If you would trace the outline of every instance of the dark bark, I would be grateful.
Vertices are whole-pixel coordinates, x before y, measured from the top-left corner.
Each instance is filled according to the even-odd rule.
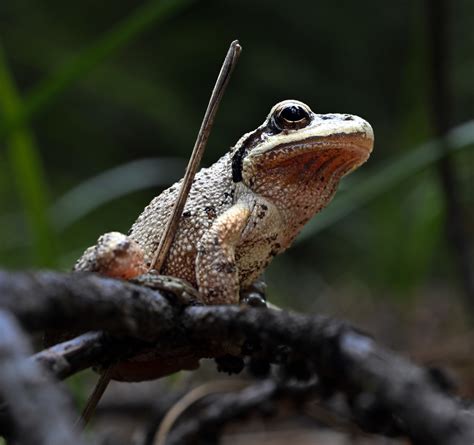
[[[89,332],[80,336],[42,351],[34,355],[32,359],[48,370],[58,378],[63,379],[68,377],[79,371],[89,368],[92,364],[97,363],[104,354],[106,354],[108,349],[111,345],[109,338],[104,332]]]
[[[57,344],[34,355],[32,359],[48,370],[59,379],[64,379],[78,372],[91,367],[100,365],[104,365],[134,356],[140,349],[145,348],[144,342],[132,339],[123,339],[116,338],[102,331],[88,332],[65,342]]]
[[[290,346],[292,350],[303,354],[314,366],[322,385],[326,391],[341,391],[348,397],[359,425],[371,432],[402,431],[410,437],[415,444],[457,444],[466,444],[474,441],[474,413],[464,409],[455,399],[444,393],[430,372],[378,345],[372,338],[337,320],[316,316],[311,317],[293,313],[256,310],[243,310],[235,307],[223,308],[202,307],[187,309],[182,321],[191,335],[209,339],[216,335],[227,338],[243,333],[250,338],[257,338],[263,343],[276,346],[282,344]]]
[[[12,312],[27,330],[57,329],[70,331],[77,330],[106,330],[150,341],[157,339],[164,332],[169,332],[175,328],[177,308],[171,306],[161,293],[130,283],[101,277],[97,275],[83,273],[66,274],[54,272],[9,273],[0,271],[0,307]]]
[[[176,346],[178,361],[181,346],[186,345],[185,354],[192,350],[198,356],[222,356],[222,345],[239,344],[243,339],[255,349],[291,370],[291,361],[288,357],[298,357],[299,363],[306,367],[308,376],[315,373],[326,395],[343,393],[350,406],[355,420],[366,431],[407,435],[415,444],[452,445],[474,443],[474,416],[451,395],[446,393],[439,381],[434,378],[432,373],[380,346],[371,338],[343,322],[325,317],[302,315],[290,312],[232,306],[182,307],[165,298],[162,294],[128,283],[86,274],[64,274],[49,272],[0,274],[0,308],[9,309],[28,329],[39,329],[47,327],[74,329],[97,329],[101,327],[115,333],[159,343],[160,348],[171,350]]]

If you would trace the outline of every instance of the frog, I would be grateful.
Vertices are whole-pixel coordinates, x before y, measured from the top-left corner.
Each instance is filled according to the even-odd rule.
[[[305,224],[316,214],[328,205],[334,196],[341,179],[365,163],[373,150],[374,135],[371,125],[364,119],[355,115],[335,113],[322,114],[314,113],[309,106],[299,100],[284,100],[273,106],[263,123],[254,130],[244,134],[230,150],[208,168],[203,168],[196,174],[167,257],[160,271],[161,275],[170,277],[167,282],[182,282],[185,289],[194,289],[193,298],[205,305],[238,304],[244,295],[250,303],[255,300],[255,288],[259,296],[263,293],[260,278],[272,259],[289,248]],[[165,190],[151,201],[126,234],[111,232],[101,236],[95,245],[87,249],[74,266],[74,270],[94,272],[110,277],[138,281],[146,286],[147,280],[156,283],[156,274],[152,263],[164,229],[180,190],[182,179]]]

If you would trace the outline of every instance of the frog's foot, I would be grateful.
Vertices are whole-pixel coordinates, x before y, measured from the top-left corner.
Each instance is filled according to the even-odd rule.
[[[202,299],[198,291],[188,282],[186,280],[170,276],[161,275],[156,271],[153,270],[141,275],[131,280],[131,282],[173,295],[181,305],[200,305]]]
[[[111,232],[103,235],[99,238],[96,245],[88,248],[74,266],[74,271],[88,271],[115,278],[130,279],[146,272],[147,268],[145,263],[143,250],[137,243],[121,233],[117,232]]]
[[[266,291],[267,285],[262,279],[258,279],[248,287],[240,291],[240,303],[252,307],[267,307],[266,295]]]

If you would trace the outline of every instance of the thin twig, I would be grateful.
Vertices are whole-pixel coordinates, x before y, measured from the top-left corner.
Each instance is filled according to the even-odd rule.
[[[269,378],[231,393],[216,396],[201,409],[186,419],[170,433],[166,445],[180,445],[208,443],[217,436],[225,425],[236,420],[241,420],[245,417],[261,413],[268,417],[269,405],[277,412],[276,406],[279,402],[290,401],[297,402],[295,408],[301,410],[304,406],[304,402],[321,390],[316,381],[304,382],[285,381],[281,382],[273,378]],[[157,445],[164,445],[165,441],[154,444]]]
[[[111,368],[111,364],[105,368],[102,374],[100,374],[99,378],[92,392],[88,398],[79,418],[76,420],[75,425],[80,429],[84,429],[87,425],[93,416],[98,404],[106,390],[111,380],[110,376]]]
[[[248,385],[248,383],[240,380],[239,381],[231,380],[223,380],[206,383],[195,388],[186,394],[173,405],[162,420],[155,438],[154,445],[165,445],[169,433],[176,421],[189,407],[210,394],[239,390]]]
[[[200,164],[215,118],[217,110],[224,93],[232,72],[237,62],[241,51],[241,47],[236,39],[231,43],[210,98],[189,162],[187,166],[178,197],[166,226],[151,264],[151,268],[160,271],[164,263],[173,240],[195,175]]]
[[[108,366],[103,372],[100,376],[99,380],[95,386],[94,390],[81,414],[80,418],[76,422],[76,426],[86,426],[94,414],[96,408],[98,403],[102,397],[107,387],[111,380],[110,376],[112,367]]]
[[[181,187],[170,217],[168,220],[150,266],[150,269],[161,271],[176,233],[183,210],[196,173],[199,167],[215,118],[217,110],[224,93],[232,72],[236,64],[241,51],[241,47],[237,40],[232,42],[225,58],[212,93],[188,164],[185,173]],[[110,368],[107,368],[100,376],[98,381],[84,408],[79,421],[85,426],[93,415],[98,404],[110,381]]]

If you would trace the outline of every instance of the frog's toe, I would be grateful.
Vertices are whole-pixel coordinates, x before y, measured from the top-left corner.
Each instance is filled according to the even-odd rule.
[[[255,307],[267,307],[266,294],[266,283],[262,280],[259,279],[253,283],[247,289],[241,290],[240,295],[240,303],[248,306]]]
[[[87,271],[96,272],[102,275],[115,278],[130,279],[145,272],[146,268],[143,251],[140,245],[123,234],[118,232],[111,232],[103,235],[99,238],[96,245],[87,249],[83,255],[77,262],[74,268],[77,271]]]
[[[251,292],[242,297],[241,298],[240,303],[252,307],[267,307],[267,303],[265,299],[259,294],[254,292]]]
[[[170,276],[161,275],[156,271],[153,270],[134,278],[131,282],[163,292],[177,298],[178,302],[183,305],[193,305],[202,304],[199,292],[186,280]]]

